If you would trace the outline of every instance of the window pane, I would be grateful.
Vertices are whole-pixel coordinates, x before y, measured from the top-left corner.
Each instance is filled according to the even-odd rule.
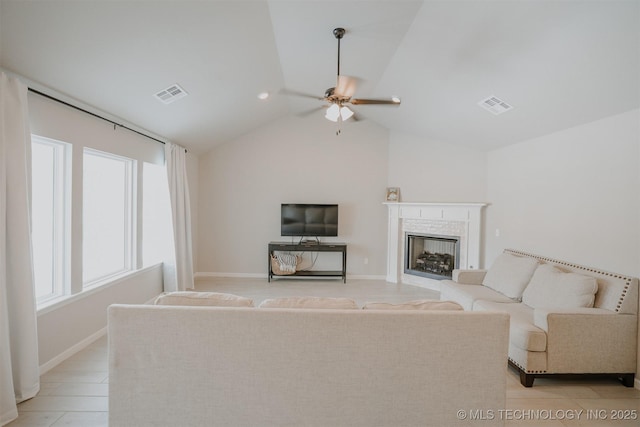
[[[83,171],[83,282],[87,284],[131,269],[132,263],[132,160],[85,149]]]
[[[32,140],[32,233],[35,291],[37,301],[41,302],[63,293],[65,273],[65,244],[67,230],[65,226],[65,193],[67,189],[65,164],[66,144],[33,135]]]

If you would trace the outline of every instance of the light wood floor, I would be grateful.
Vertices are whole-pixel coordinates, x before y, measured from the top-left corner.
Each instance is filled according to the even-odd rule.
[[[555,380],[537,378],[532,388],[525,388],[520,385],[517,373],[509,368],[507,383],[507,409],[501,414],[466,414],[477,418],[493,416],[503,418],[506,426],[635,426],[640,425],[640,390],[625,387],[613,379]],[[108,426],[108,387],[107,338],[103,337],[56,367],[41,377],[41,392],[34,398],[19,405],[20,418],[8,425],[12,427],[25,426]],[[198,281],[196,289],[202,291],[226,292],[253,298],[257,306],[265,298],[292,296],[352,297],[359,305],[369,302],[402,302],[415,299],[438,298],[437,292],[415,286],[390,284],[383,281],[348,279],[346,285],[338,280],[301,280],[281,279],[267,283],[266,279],[240,279],[217,278]],[[633,418],[634,413],[636,420],[612,420],[615,415],[627,415]],[[469,425],[483,425],[483,420],[469,421]],[[459,408],[466,411],[475,408]]]

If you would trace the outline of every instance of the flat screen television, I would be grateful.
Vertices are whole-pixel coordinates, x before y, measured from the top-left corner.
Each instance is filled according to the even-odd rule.
[[[281,236],[298,236],[321,237],[338,236],[338,204],[281,204]]]

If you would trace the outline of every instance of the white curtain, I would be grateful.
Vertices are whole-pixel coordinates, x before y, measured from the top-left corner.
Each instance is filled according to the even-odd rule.
[[[173,229],[174,264],[165,262],[164,275],[165,273],[164,286],[165,291],[182,291],[194,288],[192,244],[190,204],[186,162],[186,153],[184,147],[170,143],[165,143],[165,158],[171,206]]]
[[[30,215],[30,179],[31,143],[27,103],[27,87],[19,81],[0,72],[0,425],[5,425],[18,416],[17,403],[35,396],[39,390],[39,370],[37,336],[37,322],[34,292]]]

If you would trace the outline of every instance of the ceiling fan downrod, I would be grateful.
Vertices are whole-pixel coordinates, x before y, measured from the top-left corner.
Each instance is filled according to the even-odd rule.
[[[345,34],[345,30],[346,29],[338,27],[340,28],[334,28],[333,33],[335,37],[338,41],[338,49],[337,68],[337,74],[339,77],[340,73],[340,41],[344,35]]]

